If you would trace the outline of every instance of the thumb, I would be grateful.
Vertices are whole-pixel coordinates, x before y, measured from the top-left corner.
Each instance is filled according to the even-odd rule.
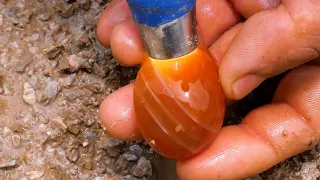
[[[246,21],[228,48],[219,65],[219,73],[222,86],[229,99],[240,99],[244,97],[262,83],[265,79],[282,73],[305,63],[319,56],[320,46],[320,1],[314,0],[305,1],[295,0],[283,0],[281,5],[278,8],[261,12],[253,16]]]

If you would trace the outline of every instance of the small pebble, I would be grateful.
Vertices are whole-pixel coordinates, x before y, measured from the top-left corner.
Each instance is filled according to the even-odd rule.
[[[131,151],[132,152],[128,151],[130,152],[126,152],[123,154],[121,155],[124,157],[129,161],[134,161],[138,159],[136,155]]]
[[[29,178],[27,179],[34,180],[41,178],[44,174],[43,172],[39,171],[29,171],[31,172],[27,172],[25,175]]]
[[[11,129],[7,127],[4,127],[2,131],[4,137],[8,136],[11,132]]]
[[[48,48],[43,50],[44,54],[48,57],[46,58],[53,59],[62,51],[62,46],[56,46],[52,45]]]
[[[3,85],[3,90],[4,90],[3,94],[6,95],[11,95],[11,92],[9,88],[8,83],[5,82]]]
[[[143,149],[138,145],[132,145],[131,147],[130,145],[130,150],[134,152],[134,154],[138,156],[139,158],[143,153]]]
[[[27,74],[30,76],[33,75],[34,71],[33,70],[30,70],[30,72],[29,70]]]
[[[59,83],[56,81],[52,81],[48,83],[45,89],[45,93],[44,91],[46,97],[49,99],[54,99],[59,91],[61,90],[60,87]]]
[[[35,88],[36,86],[37,88],[39,81],[38,83],[38,78],[35,76],[31,76],[29,80],[30,85]]]
[[[33,33],[35,34],[31,34],[33,35],[31,36],[33,41],[35,41],[39,39],[40,37],[41,36],[37,33]]]
[[[78,177],[81,179],[85,180],[89,179],[89,174],[82,174]]]
[[[36,97],[34,88],[29,84],[31,83],[25,82],[24,85],[23,95],[23,99],[27,104],[34,105],[36,102]]]
[[[133,170],[132,172],[133,174],[134,175],[138,177],[142,177],[149,174],[150,172],[151,170],[152,172],[152,167],[150,161],[145,158],[146,157],[141,157],[138,162],[136,166]]]
[[[68,59],[69,67],[72,72],[76,71],[80,68],[81,68],[84,63],[85,63],[85,59],[82,58],[76,55],[72,55],[68,57]]]
[[[86,169],[89,170],[93,169],[92,168],[92,159],[90,155],[88,154],[81,154],[81,156],[79,160],[79,162],[80,166],[81,166]]]
[[[24,72],[26,67],[30,64],[32,60],[28,59],[30,60],[22,60],[18,62],[15,66],[15,71],[18,72]]]
[[[107,165],[110,165],[112,163],[112,159],[107,156],[106,158],[107,158],[105,161],[106,166]]]
[[[72,133],[76,135],[78,135],[80,131],[80,126],[78,125],[70,125],[72,126],[68,127],[68,130]]]
[[[51,119],[51,123],[52,123],[61,130],[65,133],[67,129],[67,127],[63,121],[63,120],[60,116],[56,116],[58,117],[55,117]]]
[[[21,21],[16,17],[15,16],[12,20],[12,24],[16,27],[23,29],[26,27],[26,24]]]
[[[45,22],[46,20],[47,22],[50,18],[50,14],[48,13],[43,13],[45,14],[41,14],[38,19]]]
[[[30,47],[29,50],[29,51],[31,54],[35,54],[37,52],[38,48],[33,46],[34,47]]]
[[[89,0],[79,0],[80,7],[85,10],[88,11],[90,9],[91,5],[91,1]]]
[[[61,86],[66,87],[72,85],[73,82],[76,77],[76,74],[72,74],[64,78],[60,78],[59,81],[61,85]]]
[[[112,148],[113,148],[119,145],[123,144],[123,141],[118,140],[113,138],[109,138],[108,141],[108,146]]]
[[[85,147],[89,145],[89,143],[87,139],[82,143],[84,144],[81,144]]]
[[[94,118],[88,118],[86,122],[86,126],[90,127],[91,126],[94,124],[95,120]]]
[[[72,162],[76,162],[79,156],[79,154],[78,150],[74,149],[70,151],[67,153],[67,159]]]
[[[21,139],[19,135],[14,135],[10,138],[12,138],[12,144],[14,148],[18,148],[20,145]]]
[[[72,5],[68,6],[63,6],[58,8],[57,10],[57,14],[64,18],[68,18],[72,16],[74,13],[74,6],[70,6]]]
[[[15,48],[19,48],[19,46],[17,42],[15,41],[14,41],[8,45],[12,46],[11,47]]]
[[[84,47],[88,47],[90,45],[90,41],[89,37],[85,34],[83,35],[78,39],[77,40],[77,46],[80,48]]]
[[[52,23],[51,22],[49,26],[50,30],[57,31],[62,27],[60,25],[53,22]]]
[[[120,156],[115,163],[115,171],[118,172],[123,172],[126,168],[128,164],[127,159],[124,157],[122,157]]]
[[[0,162],[0,169],[4,168],[13,167],[17,164],[17,161],[15,160],[9,160],[11,161]]]

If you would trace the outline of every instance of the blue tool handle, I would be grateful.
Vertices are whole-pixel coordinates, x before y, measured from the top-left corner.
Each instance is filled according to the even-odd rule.
[[[195,6],[195,0],[127,0],[127,2],[129,6],[134,19],[137,23],[147,25],[151,27],[156,27],[158,26],[169,22],[175,20],[191,11]]]

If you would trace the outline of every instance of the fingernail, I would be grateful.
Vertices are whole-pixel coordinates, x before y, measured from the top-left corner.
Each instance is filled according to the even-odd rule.
[[[265,10],[269,9],[274,8],[280,5],[281,1],[282,0],[260,0],[258,1],[262,8]]]
[[[233,83],[232,88],[232,94],[234,99],[239,100],[243,98],[247,95],[262,83],[266,78],[260,76],[255,74],[249,74],[242,77]]]

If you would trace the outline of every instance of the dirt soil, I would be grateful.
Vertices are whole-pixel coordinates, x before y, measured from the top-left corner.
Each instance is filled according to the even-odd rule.
[[[0,179],[18,179],[22,180],[33,179],[93,179],[97,180],[108,179],[119,180],[152,179],[176,180],[174,162],[160,158],[144,141],[136,142],[124,142],[113,138],[104,132],[98,118],[98,108],[103,99],[117,89],[129,83],[135,79],[137,69],[122,67],[113,58],[111,49],[105,49],[98,44],[95,35],[96,23],[102,11],[107,5],[108,0],[0,0],[0,139]],[[319,165],[320,161],[319,148],[312,150],[290,159],[262,174],[251,179],[315,179],[320,176]],[[261,87],[229,110],[226,119],[226,124],[241,122],[242,117],[251,109],[269,102],[279,77],[266,82],[266,88]]]

